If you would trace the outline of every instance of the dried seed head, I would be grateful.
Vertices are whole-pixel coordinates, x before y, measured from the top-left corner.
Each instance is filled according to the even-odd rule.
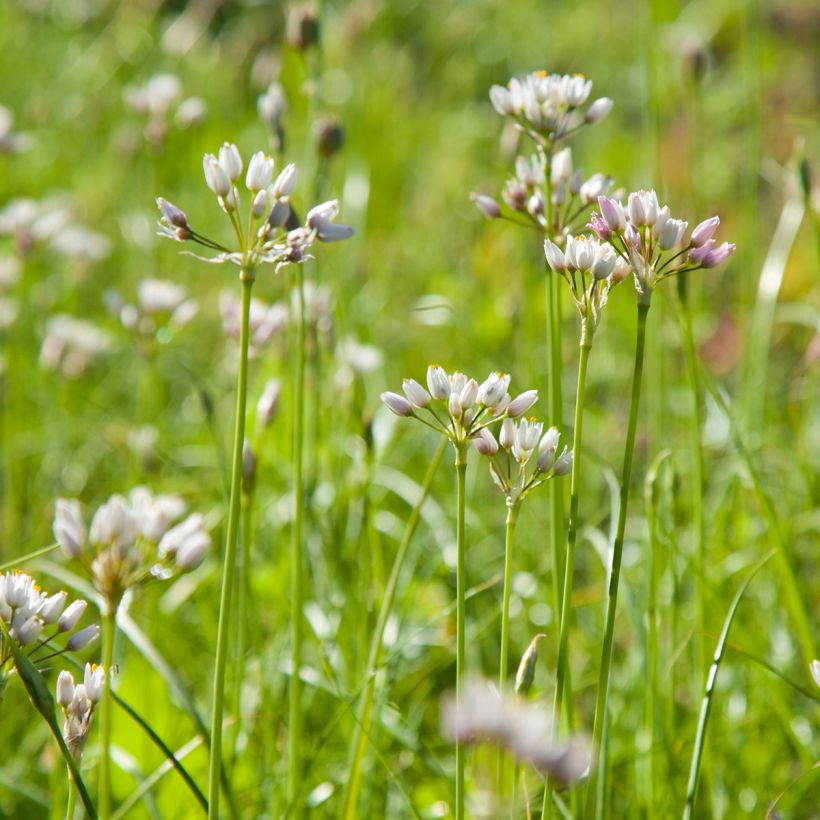
[[[290,8],[287,14],[286,23],[286,40],[291,47],[303,51],[310,48],[318,43],[320,34],[320,25],[319,18],[316,8],[311,4],[307,4]]]
[[[317,150],[320,156],[328,158],[332,156],[336,153],[343,147],[345,135],[343,126],[340,120],[336,117],[331,115],[327,115],[318,120],[314,125],[314,134]]]

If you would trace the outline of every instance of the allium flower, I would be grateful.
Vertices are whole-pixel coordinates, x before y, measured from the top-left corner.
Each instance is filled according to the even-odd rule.
[[[661,280],[678,273],[714,267],[725,261],[734,252],[736,245],[725,242],[718,247],[712,237],[719,224],[719,217],[715,216],[705,220],[695,227],[687,243],[684,238],[688,223],[672,217],[668,206],[660,206],[655,190],[630,193],[625,207],[620,201],[603,196],[598,198],[600,213],[593,213],[589,226],[601,240],[608,242],[623,261],[627,262],[633,274],[640,304],[649,304],[653,290]]]
[[[568,236],[563,250],[550,240],[545,240],[545,254],[550,268],[565,278],[569,285],[571,294],[582,318],[583,333],[594,333],[612,287],[622,281],[628,273],[630,267],[606,242],[580,235],[575,237]]]
[[[199,96],[182,99],[182,86],[179,78],[171,74],[156,74],[149,78],[143,85],[127,87],[124,92],[125,103],[136,113],[146,117],[145,136],[149,143],[160,143],[166,136],[171,119],[180,127],[185,128],[200,122],[205,116],[207,110],[204,102]]]
[[[198,233],[191,227],[184,212],[161,198],[156,201],[161,212],[160,235],[178,241],[192,241],[220,253],[204,260],[213,263],[232,262],[243,267],[246,273],[261,263],[273,264],[277,271],[284,265],[303,262],[315,241],[337,241],[351,237],[354,229],[333,222],[339,211],[339,204],[335,199],[309,209],[304,227],[289,230],[284,227],[292,213],[290,198],[296,179],[294,166],[287,166],[273,184],[273,160],[260,151],[253,156],[245,178],[246,186],[253,196],[245,222],[240,215],[240,195],[238,184],[243,168],[242,156],[236,146],[226,141],[217,154],[204,154],[203,167],[206,183],[229,218],[235,234],[236,246],[233,250]]]
[[[62,731],[65,742],[74,759],[79,765],[91,725],[92,715],[98,703],[102,700],[105,681],[105,669],[101,666],[86,663],[84,671],[83,683],[76,684],[72,675],[69,671],[61,671],[56,684],[56,701],[63,711],[64,720]]]
[[[87,534],[78,500],[58,499],[53,527],[55,536],[68,558],[81,562],[108,606],[115,609],[125,592],[150,577],[168,578],[175,572],[186,572],[199,564],[211,544],[201,515],[195,512],[181,523],[174,525],[185,513],[185,503],[174,495],[155,495],[144,487],[135,487],[127,497],[114,495],[96,511]]]
[[[460,703],[453,698],[446,698],[442,705],[442,725],[444,734],[453,742],[469,744],[489,743],[507,750],[519,762],[532,764],[541,772],[562,783],[569,783],[581,778],[590,765],[590,754],[586,743],[579,739],[559,742],[553,741],[554,733],[551,719],[542,707],[519,699],[499,694],[489,682],[474,680],[466,682]]]
[[[502,421],[497,440],[488,428],[483,428],[474,440],[474,445],[479,453],[488,457],[493,480],[506,497],[508,505],[512,506],[523,500],[531,490],[557,475],[564,475],[567,471],[563,468],[568,454],[566,446],[557,458],[559,431],[554,426],[542,434],[543,425],[534,418],[522,418],[516,421],[510,415]],[[513,405],[508,406],[508,414]]]
[[[67,378],[76,378],[82,375],[94,360],[109,352],[112,347],[111,337],[107,333],[88,321],[65,314],[56,314],[46,321],[46,334],[40,351],[40,365],[47,370],[60,370]]]
[[[0,618],[7,626],[11,640],[24,647],[35,664],[65,650],[73,651],[83,647],[99,636],[98,625],[89,626],[71,635],[64,649],[57,649],[54,644],[56,637],[73,632],[86,608],[86,601],[78,599],[67,607],[67,593],[62,591],[50,596],[42,590],[30,575],[17,571],[0,574]],[[0,633],[0,696],[4,687],[8,661],[11,654],[9,647],[4,644],[6,640]],[[37,658],[37,652],[47,653]]]
[[[537,391],[529,391],[513,400],[507,391],[510,383],[510,375],[494,372],[481,384],[458,371],[449,374],[439,365],[430,365],[427,372],[427,389],[413,379],[404,379],[403,388],[404,396],[391,392],[381,393],[381,401],[395,414],[401,416],[411,416],[448,437],[457,446],[480,438],[490,424],[507,416],[520,415],[537,399]]]
[[[541,145],[548,145],[571,134],[584,124],[598,122],[611,111],[612,101],[607,98],[596,99],[583,115],[579,110],[586,102],[591,92],[592,83],[581,75],[559,75],[540,71],[531,73],[522,78],[512,78],[506,87],[495,85],[490,89],[490,99],[496,111],[503,116],[507,116]]]

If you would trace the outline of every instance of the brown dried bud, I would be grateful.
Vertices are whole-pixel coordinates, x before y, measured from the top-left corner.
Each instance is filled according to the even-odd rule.
[[[287,13],[286,24],[286,40],[291,47],[304,51],[317,44],[319,40],[320,30],[318,13],[312,4],[291,7]]]
[[[336,116],[328,115],[318,120],[314,125],[314,134],[316,142],[317,150],[320,156],[328,158],[340,150],[344,143],[344,130],[341,122]]]

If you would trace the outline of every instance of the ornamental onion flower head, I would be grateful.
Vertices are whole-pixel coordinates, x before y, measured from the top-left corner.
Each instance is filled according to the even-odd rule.
[[[688,223],[672,216],[669,207],[660,205],[655,191],[640,190],[629,194],[626,206],[615,200],[604,196],[597,198],[601,214],[593,214],[589,226],[601,240],[610,244],[623,263],[627,264],[634,277],[639,303],[649,305],[653,290],[660,281],[678,273],[714,267],[726,261],[736,248],[734,244],[724,243],[716,248],[713,236],[721,220],[716,216],[706,219],[695,227],[687,243],[684,239]]]
[[[75,760],[79,765],[91,726],[93,712],[102,698],[106,673],[103,667],[97,665],[85,664],[83,683],[76,684],[70,672],[61,670],[56,686],[56,699],[63,712],[64,719],[62,734],[68,748]]]

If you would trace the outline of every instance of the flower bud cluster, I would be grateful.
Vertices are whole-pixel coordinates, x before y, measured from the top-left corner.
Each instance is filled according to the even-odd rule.
[[[626,206],[616,199],[600,196],[598,200],[600,211],[592,214],[589,227],[601,240],[609,243],[632,270],[640,302],[648,304],[653,290],[659,281],[677,273],[715,267],[725,261],[734,252],[736,245],[726,242],[717,246],[713,236],[720,222],[719,217],[714,216],[703,221],[694,228],[687,242],[684,238],[689,223],[673,217],[668,206],[660,206],[656,192],[640,190],[629,194]]]
[[[606,304],[611,288],[622,281],[629,273],[629,265],[609,244],[596,238],[580,235],[566,237],[563,250],[555,243],[547,239],[544,246],[547,261],[551,269],[565,278],[569,285],[571,294],[582,318],[583,333],[592,334],[598,326],[603,308]]]
[[[150,576],[166,578],[174,573],[192,570],[201,563],[210,548],[210,538],[201,514],[195,513],[174,525],[185,513],[185,504],[180,498],[170,495],[153,495],[146,487],[135,487],[128,496],[114,495],[96,511],[88,531],[77,499],[58,499],[53,524],[54,535],[67,557],[79,561],[89,573],[96,587],[108,605],[115,608],[126,591]]]
[[[493,371],[482,384],[458,371],[449,374],[439,365],[429,365],[427,373],[427,388],[412,379],[405,379],[403,385],[404,395],[392,392],[381,393],[381,400],[395,415],[413,417],[446,436],[457,446],[478,438],[487,426],[505,417],[519,418],[537,401],[538,395],[536,390],[526,391],[513,398],[509,394],[510,375]]]
[[[538,71],[529,74],[522,78],[511,78],[506,87],[495,85],[490,88],[490,99],[495,110],[503,116],[508,116],[541,145],[548,145],[574,132],[584,125],[598,122],[608,114],[612,107],[612,100],[606,97],[598,98],[582,114],[580,109],[588,101],[593,83],[581,75],[561,75]]]
[[[83,682],[76,684],[71,673],[65,670],[60,672],[56,685],[56,701],[63,711],[64,720],[62,731],[65,742],[75,760],[79,765],[87,739],[94,710],[103,697],[106,673],[104,667],[86,663],[84,671]]]
[[[586,743],[579,739],[557,742],[550,717],[542,707],[499,692],[488,682],[479,680],[465,681],[460,701],[448,697],[442,704],[442,725],[444,734],[454,742],[468,744],[488,743],[506,750],[521,762],[532,764],[541,772],[563,783],[573,782],[583,776],[589,765],[590,753]]]
[[[295,164],[286,165],[274,179],[274,159],[260,151],[252,156],[244,176],[244,183],[251,200],[245,230],[241,216],[239,183],[244,167],[242,156],[235,145],[225,142],[216,154],[204,154],[203,167],[206,184],[216,196],[219,204],[229,218],[235,233],[238,249],[232,250],[196,232],[190,225],[184,212],[160,197],[156,202],[161,212],[160,235],[179,241],[191,240],[220,253],[204,260],[216,263],[231,261],[248,269],[259,263],[275,264],[277,270],[284,265],[301,262],[310,257],[308,251],[315,241],[330,242],[349,238],[354,233],[352,228],[333,222],[340,211],[338,200],[330,200],[309,210],[304,226],[292,228],[293,212],[289,199],[296,186],[297,174]]]
[[[21,647],[29,647],[32,654],[46,644],[51,652],[56,651],[52,643],[58,635],[69,635],[65,649],[71,651],[79,650],[97,638],[99,634],[99,626],[92,624],[74,632],[87,606],[86,600],[78,599],[67,606],[68,597],[65,591],[50,595],[42,591],[31,576],[21,572],[13,571],[0,575],[0,619],[7,625],[10,638]],[[10,651],[5,645],[5,638],[0,634],[0,689]]]
[[[543,424],[534,418],[523,418],[515,420],[509,416],[503,419],[497,438],[488,427],[482,428],[473,443],[478,452],[488,457],[493,480],[506,497],[509,506],[516,504],[525,498],[531,490],[553,477],[565,475],[571,471],[573,455],[566,447],[558,455],[558,447],[560,435],[557,427],[552,427],[543,433]]]

